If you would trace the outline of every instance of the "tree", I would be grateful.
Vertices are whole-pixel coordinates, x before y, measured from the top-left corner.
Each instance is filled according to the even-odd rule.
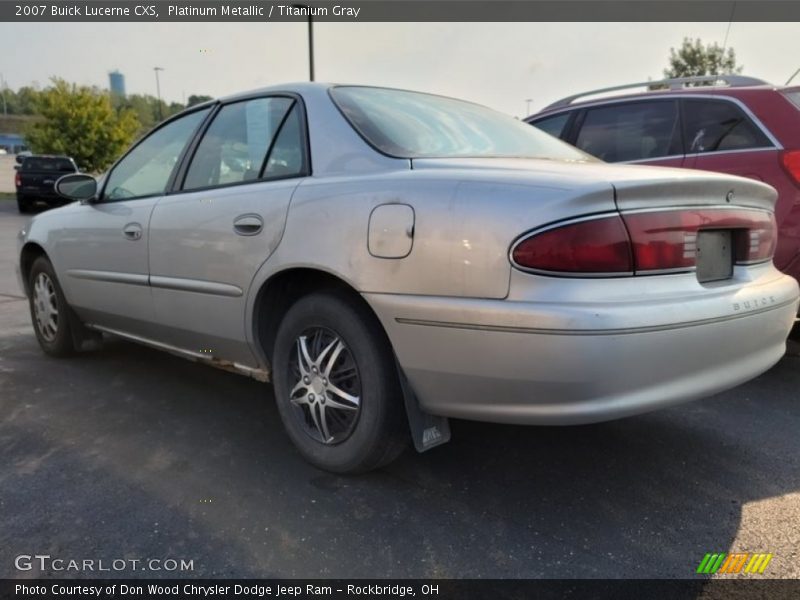
[[[189,95],[187,102],[187,108],[213,99],[211,96],[205,95]]]
[[[670,48],[669,67],[663,71],[666,78],[670,78],[728,74],[740,74],[744,68],[736,64],[735,52],[731,47],[726,51],[716,43],[704,45],[700,39],[684,38],[682,46],[678,49]]]
[[[37,153],[62,154],[72,156],[81,168],[91,172],[101,171],[110,165],[131,142],[139,130],[139,123],[134,112],[126,108],[115,110],[109,94],[96,88],[71,84],[62,79],[54,78],[50,87],[38,93],[36,99],[36,113],[43,117],[41,121],[35,123],[26,130],[25,137],[32,150]]]

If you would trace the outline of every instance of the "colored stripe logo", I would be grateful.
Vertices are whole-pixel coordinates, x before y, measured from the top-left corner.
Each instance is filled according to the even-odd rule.
[[[750,574],[763,573],[774,555],[770,553],[707,553],[697,567],[696,573],[701,574],[705,574],[726,573],[731,574],[746,573]]]

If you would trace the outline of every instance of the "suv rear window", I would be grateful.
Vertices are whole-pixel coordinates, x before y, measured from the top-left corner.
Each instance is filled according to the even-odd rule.
[[[47,171],[70,172],[74,172],[75,168],[70,160],[58,158],[45,158],[29,157],[24,160],[22,164],[22,171]]]
[[[773,146],[767,137],[736,104],[730,101],[707,99],[685,99],[684,104],[684,114],[686,149],[687,155],[707,152],[768,147]]]
[[[678,129],[678,109],[676,100],[668,101],[639,101],[587,109],[585,117],[576,141],[577,148],[608,162],[618,162],[653,159],[682,153]]]

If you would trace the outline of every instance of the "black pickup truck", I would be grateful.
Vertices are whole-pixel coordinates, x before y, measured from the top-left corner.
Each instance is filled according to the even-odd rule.
[[[15,182],[18,207],[20,213],[28,213],[36,202],[42,202],[52,207],[63,203],[63,199],[56,193],[54,185],[57,180],[65,174],[78,172],[78,168],[72,158],[65,156],[35,155],[17,157]]]

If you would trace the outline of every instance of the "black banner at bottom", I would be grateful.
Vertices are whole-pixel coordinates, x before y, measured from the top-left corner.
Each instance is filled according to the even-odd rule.
[[[137,600],[163,599],[210,600],[225,598],[238,598],[245,600],[272,598],[291,600],[392,600],[404,598],[421,598],[441,600],[514,599],[570,599],[617,600],[659,598],[680,599],[740,599],[759,598],[780,600],[800,597],[800,580],[762,579],[720,579],[670,580],[665,579],[617,580],[583,579],[570,580],[552,579],[524,580],[449,580],[441,579],[419,580],[203,580],[85,579],[54,580],[42,579],[0,579],[0,598],[70,600],[81,600],[92,598]]]

